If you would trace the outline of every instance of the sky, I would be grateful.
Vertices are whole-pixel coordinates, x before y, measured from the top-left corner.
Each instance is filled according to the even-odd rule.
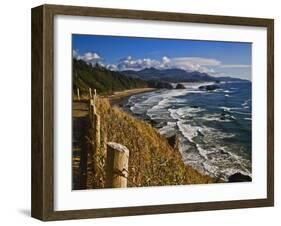
[[[252,48],[251,43],[213,41],[197,40],[188,40],[153,38],[129,37],[73,34],[72,39],[73,57],[80,59],[92,64],[98,63],[106,67],[111,70],[134,70],[136,71],[152,67],[159,69],[179,68],[188,71],[197,71],[204,72],[216,77],[227,76],[251,80],[251,68],[252,56],[251,58]]]

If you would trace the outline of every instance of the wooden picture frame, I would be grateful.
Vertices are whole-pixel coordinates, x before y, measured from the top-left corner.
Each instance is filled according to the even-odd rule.
[[[32,123],[32,206],[31,211],[32,217],[45,221],[56,220],[91,218],[121,216],[183,212],[243,208],[274,206],[274,21],[269,19],[205,15],[144,11],[70,6],[50,5],[43,5],[32,9]],[[257,199],[195,203],[182,203],[165,205],[143,206],[115,208],[87,209],[81,209],[65,211],[54,211],[54,151],[53,147],[54,111],[54,19],[54,15],[65,15],[78,16],[133,19],[181,22],[213,24],[224,25],[233,25],[263,27],[267,29],[267,198],[263,199]]]

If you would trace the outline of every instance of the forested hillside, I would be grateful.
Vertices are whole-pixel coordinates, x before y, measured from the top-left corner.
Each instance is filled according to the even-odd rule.
[[[139,88],[147,87],[147,82],[141,79],[136,78],[132,78],[125,76],[118,72],[111,71],[97,64],[97,65],[93,66],[81,60],[73,59],[73,92],[76,92],[76,89],[79,88],[81,93],[88,92],[88,87],[96,89],[99,94],[110,94],[115,91],[119,91],[128,89]]]

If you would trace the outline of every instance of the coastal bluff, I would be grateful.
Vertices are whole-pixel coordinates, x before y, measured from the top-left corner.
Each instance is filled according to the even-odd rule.
[[[214,183],[216,181],[209,176],[203,175],[191,167],[184,164],[182,157],[178,149],[178,144],[177,137],[175,137],[173,142],[160,134],[159,132],[148,123],[136,118],[125,112],[120,108],[116,106],[111,106],[107,98],[97,98],[97,112],[101,117],[101,133],[103,137],[106,133],[106,139],[126,146],[130,151],[128,182],[128,187],[173,185]]]

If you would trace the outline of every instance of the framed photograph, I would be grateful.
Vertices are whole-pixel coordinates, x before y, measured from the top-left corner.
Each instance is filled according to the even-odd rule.
[[[274,198],[274,21],[269,19],[203,15],[53,5],[43,5],[32,9],[32,216],[43,221],[150,214],[273,206]]]

